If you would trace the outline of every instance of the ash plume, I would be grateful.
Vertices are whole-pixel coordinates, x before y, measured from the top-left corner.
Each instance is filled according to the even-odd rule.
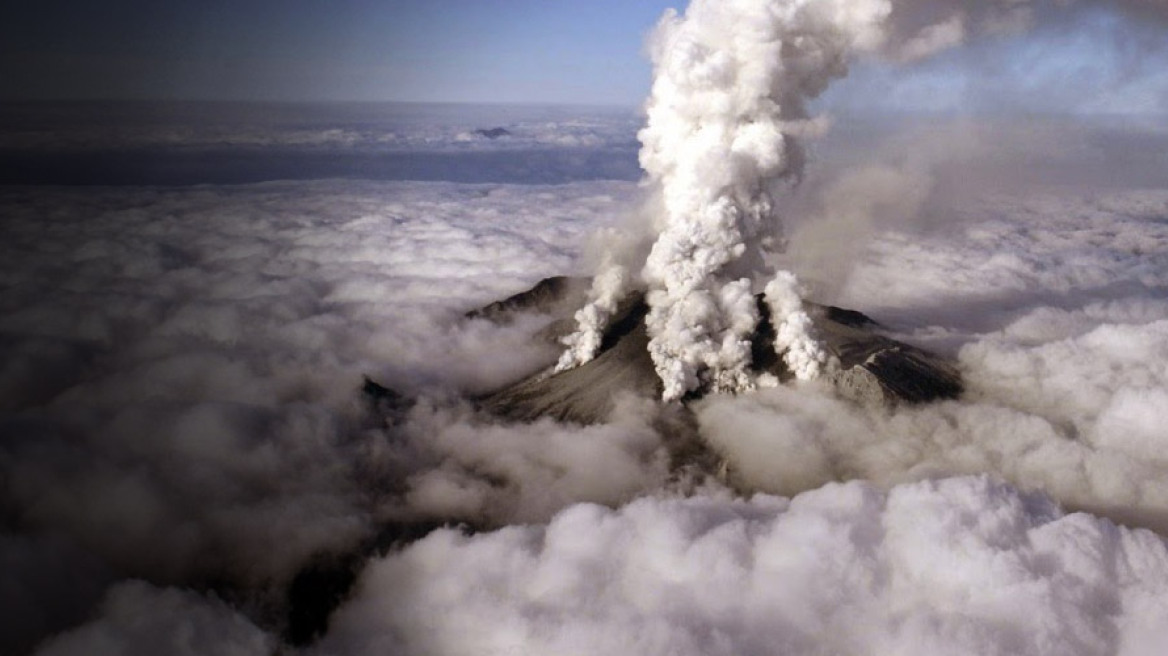
[[[805,157],[797,137],[823,131],[824,122],[810,118],[805,104],[823,91],[833,79],[844,76],[851,51],[877,46],[881,39],[880,24],[890,8],[886,1],[839,2],[715,2],[696,0],[682,16],[670,10],[659,23],[649,45],[656,75],[647,108],[648,122],[639,135],[646,183],[660,198],[661,211],[654,221],[656,239],[640,273],[647,291],[649,347],[667,401],[703,387],[729,391],[748,389],[754,385],[749,369],[751,354],[750,337],[759,320],[751,285],[780,244],[774,235],[776,186],[801,177]],[[590,304],[577,315],[579,329],[565,341],[569,347],[558,366],[562,370],[594,358],[605,319],[611,314],[623,275],[612,269],[599,273]],[[792,343],[813,344],[803,322],[778,317]],[[770,283],[774,296],[796,297],[794,276],[785,273]],[[795,370],[810,377],[814,368],[800,367]]]
[[[1160,21],[1168,20],[1168,5],[1158,0],[893,0],[884,28],[884,39],[880,54],[895,62],[904,63],[918,61],[978,39],[1006,36],[1022,33],[1039,24],[1053,22],[1073,16],[1076,11],[1104,8],[1115,10],[1141,20]]]
[[[752,286],[764,278],[772,324],[781,328],[776,346],[798,379],[813,379],[828,361],[799,305],[799,282],[790,271],[774,273],[770,263],[783,247],[782,224],[775,199],[785,183],[801,180],[806,157],[800,139],[826,132],[828,120],[810,115],[806,106],[835,80],[847,76],[849,61],[864,53],[895,63],[915,62],[975,39],[1024,32],[1039,20],[1052,20],[1076,7],[1101,5],[1158,19],[1168,16],[1158,5],[1132,0],[1111,3],[1028,0],[859,0],[776,0],[720,2],[693,0],[683,14],[668,10],[650,38],[649,50],[654,66],[654,84],[646,106],[647,124],[640,132],[640,161],[658,209],[652,220],[655,239],[639,272],[639,285],[647,289],[649,349],[667,401],[698,390],[737,391],[753,388],[751,336],[760,320]],[[604,330],[623,296],[636,284],[628,267],[607,258],[595,277],[589,303],[576,314],[577,330],[563,339],[567,347],[555,369],[561,373],[596,357]]]

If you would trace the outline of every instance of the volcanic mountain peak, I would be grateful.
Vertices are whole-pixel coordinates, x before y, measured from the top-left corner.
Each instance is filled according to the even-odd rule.
[[[480,399],[482,407],[498,415],[517,420],[532,420],[543,417],[586,424],[605,421],[620,393],[660,399],[662,387],[648,350],[649,337],[644,320],[648,310],[643,293],[633,292],[625,298],[606,331],[597,358],[577,367],[556,374],[551,366]],[[958,397],[963,388],[959,373],[951,364],[930,353],[878,333],[879,325],[859,311],[806,303],[818,335],[837,365],[824,374],[841,396],[867,404],[919,403]],[[572,329],[570,303],[563,302],[566,296],[576,297],[587,285],[584,279],[559,277],[544,279],[530,289],[467,314],[501,322],[514,313],[542,310],[557,318],[539,336],[554,341]],[[769,374],[784,383],[793,377],[774,347],[775,331],[760,295],[757,299],[762,319],[752,337],[752,370],[755,375]],[[700,392],[688,395],[687,401],[702,396]]]

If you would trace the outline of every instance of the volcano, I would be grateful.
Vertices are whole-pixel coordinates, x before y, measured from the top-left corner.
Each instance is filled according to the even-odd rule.
[[[605,421],[619,397],[626,394],[660,399],[663,386],[656,373],[648,349],[649,337],[645,323],[648,307],[641,292],[633,292],[625,298],[605,332],[598,356],[583,365],[557,373],[550,361],[545,368],[521,380],[477,399],[482,409],[512,420],[529,421],[548,416],[561,421],[589,424]],[[956,398],[963,391],[959,371],[945,359],[882,334],[880,325],[859,311],[805,302],[820,340],[838,365],[824,374],[837,394],[858,403],[891,406]],[[548,313],[553,319],[535,338],[556,342],[573,328],[571,312],[587,282],[585,278],[555,277],[544,279],[530,289],[471,312],[466,315],[504,323],[523,311]],[[775,332],[760,294],[757,299],[761,319],[752,337],[752,372],[757,375],[769,374],[783,384],[794,377],[774,348]],[[703,391],[689,393],[682,402],[702,397]]]

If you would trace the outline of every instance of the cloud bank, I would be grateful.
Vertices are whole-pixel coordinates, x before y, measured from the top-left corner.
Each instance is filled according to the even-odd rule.
[[[463,311],[579,265],[586,234],[610,229],[637,204],[638,189],[624,181],[536,187],[338,181],[179,189],[6,189],[3,202],[15,220],[6,251],[4,403],[4,558],[22,573],[3,588],[5,608],[24,608],[4,639],[22,649],[61,631],[42,647],[60,654],[100,639],[115,645],[172,638],[222,622],[222,639],[262,650],[282,641],[280,607],[291,578],[322,555],[351,553],[393,524],[450,519],[484,528],[531,523],[467,538],[445,531],[403,553],[374,561],[318,649],[338,653],[385,643],[423,652],[430,645],[592,646],[585,634],[648,640],[646,649],[721,649],[777,640],[804,650],[827,624],[846,650],[876,643],[894,652],[910,640],[951,640],[954,654],[995,648],[1047,654],[1026,636],[1045,635],[1069,653],[1136,652],[1164,628],[1145,601],[1088,603],[1082,599],[1144,599],[1141,587],[1097,564],[1043,570],[1038,563],[1070,560],[1068,539],[1035,556],[1035,536],[1073,526],[1097,533],[1150,584],[1162,577],[1162,539],[1108,523],[1168,530],[1168,492],[1157,427],[1163,424],[1168,307],[1161,299],[1168,254],[1165,191],[1083,186],[1093,160],[1081,160],[1062,186],[1054,180],[981,198],[950,191],[948,165],[926,168],[935,178],[920,214],[948,204],[941,216],[877,217],[831,299],[870,313],[902,338],[956,356],[968,384],[966,398],[926,408],[866,409],[838,400],[811,384],[710,399],[695,407],[700,434],[727,462],[727,483],[790,496],[809,506],[808,522],[830,522],[833,502],[849,507],[846,532],[812,548],[812,529],[781,533],[788,501],[770,498],[744,503],[713,483],[683,501],[671,477],[664,445],[669,431],[644,402],[629,400],[607,425],[507,424],[476,414],[456,397],[502,384],[554,359],[557,349],[530,342],[546,318],[527,317],[507,326],[458,319]],[[871,547],[890,580],[911,580],[858,610],[823,589],[773,587],[749,599],[797,613],[804,599],[820,600],[824,612],[775,627],[751,625],[732,603],[669,579],[668,568],[645,573],[648,600],[684,596],[689,607],[632,603],[617,582],[633,561],[689,552],[702,532],[654,543],[647,526],[673,526],[695,512],[707,526],[746,523],[724,558],[761,549],[742,533],[778,531],[766,552],[796,559]],[[943,559],[970,574],[940,606],[932,591],[953,572],[920,570],[907,543],[852,537],[862,526],[906,523],[915,529],[997,545],[1008,537],[1027,568],[993,579],[997,560]],[[572,574],[576,561],[545,565],[567,581],[542,593],[547,615],[520,614],[530,559],[560,563],[539,541],[574,517],[585,517],[569,534],[606,577]],[[392,427],[369,417],[356,389],[364,373],[423,398]],[[999,622],[1014,606],[983,580],[1047,596],[1029,603],[1036,617],[1094,617],[1075,633]],[[946,516],[896,510],[897,498],[970,507],[969,520],[1004,513],[1014,518],[1002,534],[944,529]],[[463,578],[396,577],[420,558],[456,577],[471,569],[517,595],[482,621],[483,603]],[[406,606],[445,589],[449,624],[415,624]],[[479,543],[512,552],[516,560],[476,555]],[[1077,598],[1074,577],[1104,581]],[[598,615],[570,614],[589,598]],[[840,629],[853,612],[866,620]]]
[[[529,338],[548,318],[528,317],[508,326],[461,320],[461,312],[525,288],[541,276],[571,271],[584,235],[621,212],[636,190],[626,183],[581,183],[563,188],[333,181],[229,187],[91,189],[7,188],[1,193],[10,237],[4,247],[2,402],[3,546],[5,561],[26,572],[3,587],[3,608],[20,609],[28,597],[48,600],[41,610],[12,611],[30,620],[5,630],[6,645],[18,645],[82,619],[110,583],[125,577],[222,593],[264,625],[280,627],[283,598],[292,578],[315,558],[357,550],[395,522],[458,520],[488,525],[546,519],[564,505],[581,499],[616,504],[664,478],[657,435],[639,412],[610,427],[575,428],[546,423],[512,430],[478,417],[452,399],[492,389],[537,367],[556,351]],[[359,392],[363,374],[433,401],[419,404],[403,425],[392,430],[368,410]]]
[[[13,103],[0,107],[0,184],[135,185],[237,184],[292,179],[428,180],[479,183],[555,184],[576,180],[637,179],[635,134],[642,120],[633,109],[534,106],[477,106],[403,103],[351,104],[111,103],[85,102],[81,103]]]
[[[832,485],[794,497],[640,499],[616,511],[593,505],[574,505],[545,526],[520,526],[469,538],[454,531],[438,531],[394,556],[370,564],[353,599],[338,612],[332,632],[313,654],[439,653],[448,654],[588,653],[703,654],[781,653],[898,654],[1152,654],[1167,636],[1168,547],[1148,531],[1131,531],[1085,515],[1065,515],[1040,496],[1027,495],[981,476],[899,486],[886,493],[867,483]],[[408,598],[392,593],[405,587]]]

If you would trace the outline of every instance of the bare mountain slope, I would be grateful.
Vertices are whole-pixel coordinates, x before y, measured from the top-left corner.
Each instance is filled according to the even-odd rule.
[[[648,337],[644,322],[647,308],[640,293],[629,296],[605,336],[600,354],[591,362],[558,374],[549,368],[479,399],[482,407],[496,414],[516,420],[531,420],[546,416],[579,423],[593,423],[605,420],[620,393],[660,398],[662,388],[647,349]],[[809,309],[819,335],[830,353],[840,362],[839,370],[829,374],[839,395],[861,402],[882,404],[917,403],[957,397],[963,391],[959,373],[951,364],[927,352],[877,333],[878,325],[860,312],[827,306],[810,305]],[[559,296],[577,294],[582,285],[572,279],[554,278],[542,281],[531,289],[468,314],[502,321],[513,312],[570,308]],[[754,368],[757,373],[771,373],[784,382],[791,377],[782,360],[773,350],[774,332],[760,301],[760,313],[763,317],[752,340]],[[572,328],[569,313],[553,322],[541,336],[552,339]]]

